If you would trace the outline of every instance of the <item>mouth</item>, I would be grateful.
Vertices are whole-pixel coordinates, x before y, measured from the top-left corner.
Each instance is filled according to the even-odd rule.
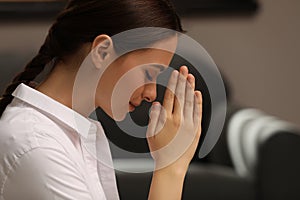
[[[134,103],[130,101],[129,104],[129,110],[131,113],[134,109],[135,110],[136,107],[140,106],[141,103]]]
[[[135,110],[136,106],[131,103],[130,101],[129,104],[129,111],[131,112]]]

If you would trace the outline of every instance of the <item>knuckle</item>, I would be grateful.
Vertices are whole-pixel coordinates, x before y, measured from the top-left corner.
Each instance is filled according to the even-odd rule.
[[[172,99],[174,95],[172,91],[170,91],[170,90],[165,93],[165,98],[170,99]]]
[[[180,122],[177,120],[173,122],[174,126],[177,128],[181,127],[180,126]]]
[[[166,119],[167,122],[169,122],[173,120],[173,118],[171,114],[167,114]]]
[[[177,103],[178,109],[182,110],[184,107],[184,100],[178,99]]]
[[[180,127],[181,123],[181,118],[178,116],[177,116],[173,118],[173,124],[176,128]]]
[[[159,123],[164,124],[166,122],[166,118],[164,117],[160,117],[159,119]]]
[[[191,100],[186,100],[185,103],[186,106],[191,107],[193,106],[194,102]]]
[[[184,95],[184,91],[182,90],[178,90],[176,95],[180,98],[182,98]]]

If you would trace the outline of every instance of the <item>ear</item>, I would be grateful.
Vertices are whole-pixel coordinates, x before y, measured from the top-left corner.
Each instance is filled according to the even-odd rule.
[[[113,43],[112,39],[107,35],[105,35],[104,34],[96,37],[93,42],[92,47],[91,56],[94,64],[96,68],[100,69],[101,68],[105,65],[114,52]]]

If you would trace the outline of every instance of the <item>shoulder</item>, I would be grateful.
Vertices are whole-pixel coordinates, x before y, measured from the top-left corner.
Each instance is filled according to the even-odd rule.
[[[43,114],[32,108],[24,106],[9,106],[3,114],[0,120],[0,183],[1,193],[4,189],[4,186],[9,188],[9,183],[13,182],[15,183],[20,181],[22,176],[26,180],[30,179],[30,177],[35,175],[34,171],[27,171],[30,169],[42,169],[46,172],[56,174],[50,171],[55,163],[58,166],[71,168],[67,166],[74,166],[74,162],[70,159],[68,154],[65,150],[65,148],[52,133],[62,132],[55,125],[53,122],[51,125],[51,120],[47,119]],[[11,181],[17,179],[19,181]]]
[[[59,197],[62,199],[76,199],[77,196],[80,199],[91,199],[89,191],[84,178],[81,173],[81,171],[76,168],[73,162],[65,153],[62,149],[46,148],[35,148],[25,153],[19,158],[15,162],[1,185],[1,195],[3,195],[5,199],[28,199],[55,199]],[[29,180],[31,184],[27,184]]]
[[[47,117],[33,108],[29,107],[23,106],[19,104],[18,106],[9,105],[6,109],[2,116],[0,120],[0,159],[3,153],[7,155],[8,154],[13,153],[17,155],[20,155],[34,148],[40,147],[46,144],[50,144],[54,142],[50,132],[55,132],[55,127]],[[43,137],[43,135],[47,135],[50,137]],[[47,140],[47,142],[43,142],[43,140]]]
[[[41,111],[23,102],[16,99],[7,107],[2,116],[0,120],[0,151],[2,146],[6,146],[5,150],[10,150],[14,151],[18,149],[24,152],[28,151],[33,148],[40,147],[48,147],[54,144],[56,145],[60,143],[59,140],[66,140],[67,136],[63,133],[66,131],[62,124],[57,123],[56,121],[51,118],[51,116],[45,114]],[[59,144],[63,146],[65,144]]]
[[[20,155],[24,153],[37,146],[37,143],[35,138],[35,134],[34,127],[36,123],[36,118],[33,111],[29,109],[21,109],[8,107],[3,114],[0,121],[0,160],[4,155],[8,155],[12,153],[16,155]]]

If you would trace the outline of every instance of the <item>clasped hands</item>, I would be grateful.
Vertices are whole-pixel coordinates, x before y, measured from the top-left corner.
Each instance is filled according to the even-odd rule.
[[[154,102],[151,108],[150,116],[150,120],[147,131],[147,139],[151,154],[155,162],[155,171],[164,168],[172,168],[178,170],[182,170],[186,172],[189,164],[194,155],[200,138],[201,132],[202,108],[202,96],[200,91],[195,91],[195,79],[193,75],[189,73],[186,66],[182,66],[179,71],[175,70],[172,73],[169,80],[162,105],[158,102]]]

